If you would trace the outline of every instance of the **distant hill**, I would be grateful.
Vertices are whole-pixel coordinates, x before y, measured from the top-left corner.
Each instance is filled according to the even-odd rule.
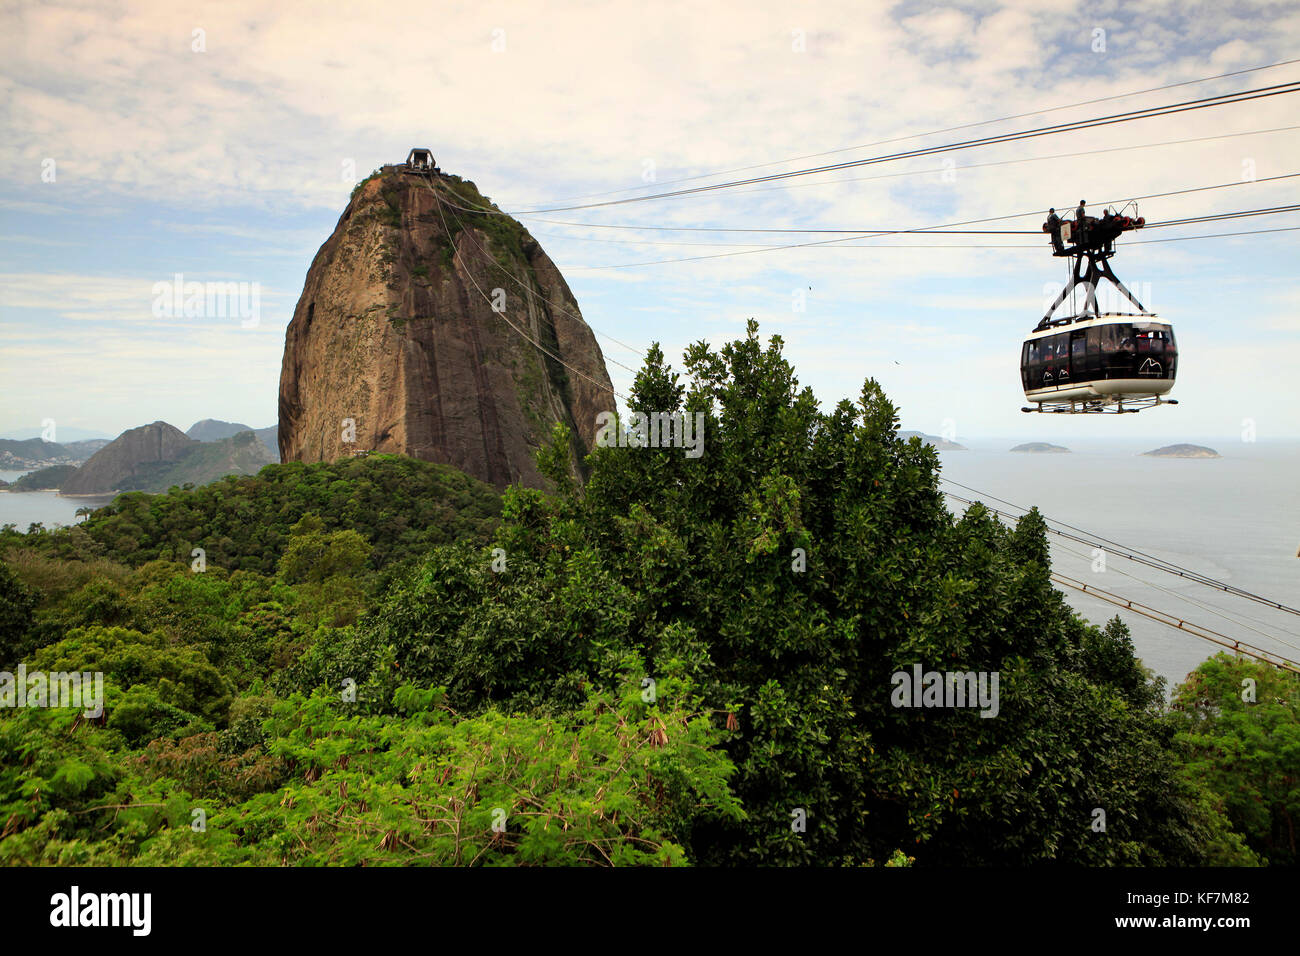
[[[210,442],[231,437],[244,431],[253,431],[252,426],[212,419],[204,419],[191,426],[185,433],[189,438],[202,442]]]
[[[198,445],[170,424],[159,421],[128,430],[92,456],[61,488],[62,493],[89,495],[131,490],[150,490],[155,483],[156,477]]]
[[[57,489],[79,469],[76,465],[66,464],[43,468],[22,476],[9,486],[10,492],[22,492]]]
[[[160,492],[174,485],[202,485],[229,474],[254,474],[263,466],[277,460],[250,429],[233,436],[209,442],[196,442],[169,424],[161,421],[127,431],[96,453],[60,486],[61,493],[72,495],[91,495],[130,491]]]
[[[252,431],[274,455],[274,461],[279,462],[278,439],[278,425],[273,425],[265,428],[255,429],[243,424],[211,419],[206,419],[195,423],[186,433],[187,437],[202,442],[212,442],[233,437],[243,432]]]
[[[258,437],[267,447],[271,452],[277,462],[280,460],[278,442],[278,425],[273,425],[265,428],[257,429],[254,432]]]
[[[62,447],[66,450],[79,462],[87,460],[96,452],[111,442],[112,438],[98,438],[62,443]]]
[[[86,460],[109,441],[105,439],[96,439],[62,444],[45,441],[39,438],[24,439],[0,439],[0,470],[31,471],[63,464],[78,464]]]
[[[1063,446],[1042,442],[1033,442],[1017,445],[1009,450],[1013,452],[1030,453],[1070,453],[1070,449]]]
[[[0,469],[9,470],[31,470],[58,464],[71,463],[70,455],[61,445],[35,438],[23,440],[5,439],[0,440]]]
[[[939,451],[953,450],[967,450],[965,446],[955,442],[949,441],[943,438],[915,431],[899,431],[898,436],[905,440],[915,437],[920,438],[922,442],[933,445]]]
[[[246,430],[234,436],[211,442],[204,442],[193,448],[181,459],[152,477],[149,486],[140,490],[164,491],[173,486],[203,485],[227,475],[255,475],[264,465],[278,463],[278,456],[272,454],[252,430]]]
[[[1185,443],[1180,443],[1167,446],[1143,453],[1144,456],[1171,458],[1196,458],[1205,459],[1222,457],[1218,452],[1205,446]]]

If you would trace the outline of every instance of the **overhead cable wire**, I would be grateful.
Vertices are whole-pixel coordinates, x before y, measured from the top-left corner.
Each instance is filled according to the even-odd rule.
[[[1151,143],[1123,145],[1092,150],[1077,151],[978,163],[970,163],[948,167],[938,167],[881,174],[870,176],[841,178],[809,183],[787,183],[735,190],[733,195],[839,185],[944,173],[1031,163],[1103,154],[1190,144],[1242,137],[1300,130],[1300,126],[1284,126],[1258,130],[1251,130]],[[517,217],[555,224],[611,228],[653,228],[649,227],[629,227],[591,223],[573,223],[549,219],[530,213],[516,213]]]
[[[1300,664],[1272,651],[1250,644],[1200,625],[1195,625],[1182,616],[1162,611],[1089,583],[1052,571],[1049,576],[1052,581],[1124,609],[1132,611],[1157,622],[1289,671],[1300,673]],[[1234,621],[1274,641],[1293,647],[1289,642]],[[945,495],[968,504],[977,503],[945,491]],[[1012,518],[1018,517],[990,508],[990,512]],[[1134,578],[1139,582],[1163,591],[1159,586]],[[1174,594],[1179,599],[1197,603],[1183,595]],[[1135,560],[1131,555],[1120,555]],[[1048,527],[1048,531],[1060,532]],[[991,495],[991,500],[1000,500]]]
[[[1283,670],[1300,674],[1300,664],[1281,655],[1231,637],[1203,626],[1194,624],[1179,616],[1158,610],[1083,581],[1053,571],[1049,578],[1054,582],[1099,599],[1120,608],[1128,610],[1175,629],[1269,664]]]
[[[1048,527],[1049,531],[1079,543],[1095,547],[1101,545],[1110,546],[1103,549],[1122,557],[1218,590],[1251,600],[1289,613],[1300,615],[1300,610],[1277,601],[1228,584],[1171,562],[1062,521],[1044,516],[1044,520],[1049,524],[1056,524],[1086,537],[1078,537],[1068,532]],[[980,496],[985,499],[1000,503],[1027,513],[1029,509],[1022,506],[945,477],[941,475],[939,480]],[[1007,514],[991,508],[994,512],[1016,520],[1024,516]],[[945,492],[958,500],[974,503],[957,495]]]
[[[559,233],[533,233],[533,235],[550,239],[620,245],[648,246],[727,247],[750,249],[763,249],[768,247],[761,243],[733,243],[718,241],[691,242],[638,239],[616,239],[567,235]],[[1300,204],[1289,206],[1249,210],[1147,224],[1146,228],[1177,226],[1263,215],[1273,215],[1300,211]],[[902,248],[1041,248],[1045,243],[997,244],[974,243],[966,244],[947,244],[943,243],[923,244],[854,245],[845,243],[841,248],[864,248],[877,249]],[[1041,230],[1024,231],[972,230],[937,230],[918,233],[922,235],[1042,235]],[[1254,230],[1250,232],[1221,234],[1217,235],[1246,235],[1261,231],[1287,231],[1283,230]]]
[[[848,236],[810,242],[783,244],[739,251],[666,259],[583,267],[588,270],[598,270],[630,268],[652,265],[669,264],[754,254],[766,252],[840,244],[857,239],[871,239],[912,233],[929,234],[953,227],[981,224],[1036,215],[1036,211],[939,224],[933,226],[891,230],[869,229],[857,231],[841,230],[779,230],[808,232],[816,234],[851,232]],[[1117,203],[1152,199],[1294,178],[1300,173],[1290,173],[1261,179],[1189,188],[1142,196],[1108,200],[1100,205],[1113,205]]]
[[[763,163],[715,171],[652,184],[645,184],[561,199],[522,204],[529,206],[543,205],[611,195],[647,188],[658,187],[760,169],[899,142],[1042,115],[1157,92],[1274,69],[1300,63],[1300,57],[1267,64],[1251,68],[1082,101],[918,133],[914,133],[854,146],[844,147]]]
[[[1286,126],[1268,129],[1164,141],[1155,143],[1125,145],[1093,150],[1076,151],[1039,156],[1024,157],[1004,160],[936,167],[868,176],[840,178],[807,183],[785,183],[734,190],[730,195],[742,195],[761,192],[783,191],[867,182],[912,176],[955,174],[962,171],[983,169],[1072,158],[1196,143],[1271,133],[1300,130],[1300,126]]]
[[[1164,242],[1173,242],[1203,239],[1257,235],[1269,233],[1290,232],[1300,230],[1300,227],[1282,227],[1284,228],[1263,229],[1191,236],[1173,237],[1150,240],[1138,240],[1130,244],[1144,244]]]
[[[1142,578],[1118,568],[1106,567],[1106,573],[1115,573],[1129,578],[1135,582],[1194,606],[1239,627],[1248,629],[1261,636],[1296,650],[1300,652],[1300,646],[1276,635],[1257,628],[1246,622],[1250,621],[1268,627],[1272,627],[1284,634],[1299,639],[1300,635],[1240,612],[1229,613],[1227,609],[1199,601],[1191,597]],[[1060,542],[1054,542],[1057,548],[1086,562],[1095,560],[1091,556]]]
[[[654,224],[609,224],[552,220],[544,220],[538,217],[537,221],[579,227],[647,231],[776,234],[841,234],[864,235],[873,233],[890,234],[905,232],[923,232],[942,235],[947,226],[916,227],[911,229],[875,227],[842,228],[674,226]],[[1099,204],[1103,206],[1134,201],[1139,201],[1291,179],[1300,177],[1300,171],[1249,180],[1240,180],[1207,186],[1187,188],[1142,196],[1113,199]],[[1042,215],[1041,208],[1030,211],[969,221],[974,224]],[[499,210],[458,208],[468,212],[491,212],[498,215],[504,215]],[[1012,230],[1005,234],[1025,234],[1024,230]],[[1029,233],[1038,234],[1042,230],[1030,230]]]
[[[1145,228],[1158,228],[1193,224],[1197,224],[1262,215],[1270,215],[1294,212],[1300,209],[1300,203],[1291,205],[1261,208],[1208,215],[1197,217],[1189,217],[1181,219],[1147,223]]]
[[[784,184],[736,190],[736,194],[804,188],[875,181],[879,180],[1005,166],[1111,153],[1197,143],[1300,130],[1300,126],[1293,125],[1256,130],[1250,130],[1142,144],[1132,144],[1096,149],[993,161],[880,174],[872,176],[843,178],[811,183]],[[539,215],[520,212],[516,216],[550,224],[618,229],[651,229],[672,227],[638,226],[598,223],[577,223],[569,221],[549,219]],[[465,211],[498,212],[484,205],[473,209],[462,207]]]
[[[1073,121],[1035,129],[922,148],[814,167],[647,195],[590,203],[521,210],[520,213],[545,213],[614,206],[673,198],[810,175],[980,147],[1021,141],[1038,137],[1104,127],[1116,124],[1179,114],[1190,111],[1242,103],[1270,97],[1300,92],[1300,81],[1293,81],[1255,90],[1207,97],[1084,120]]]

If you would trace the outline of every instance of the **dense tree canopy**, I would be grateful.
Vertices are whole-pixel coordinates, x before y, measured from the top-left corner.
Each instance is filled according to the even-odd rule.
[[[293,525],[309,512],[320,516],[327,531],[350,529],[361,533],[372,546],[375,569],[425,554],[431,546],[462,540],[486,540],[500,512],[499,498],[491,487],[449,467],[392,455],[372,455],[326,463],[307,464],[295,462],[266,466],[255,476],[230,476],[200,487],[173,487],[167,494],[127,493],[94,512],[74,532],[53,536],[48,545],[65,558],[99,554],[134,567],[157,558],[190,562],[192,549],[203,548],[208,562],[229,569],[274,573]],[[0,543],[21,544],[11,529]]]
[[[353,633],[317,646],[301,663],[304,683],[358,679],[372,701],[385,701],[397,678],[444,685],[455,708],[564,713],[592,686],[608,686],[630,653],[644,665],[646,679],[689,678],[719,723],[735,728],[726,747],[738,767],[732,783],[748,814],[744,823],[710,821],[692,829],[693,855],[714,862],[829,862],[887,858],[900,847],[930,863],[1183,863],[1248,858],[1171,763],[1169,730],[1160,723],[1160,689],[1148,684],[1119,622],[1102,631],[1079,620],[1051,587],[1043,520],[1034,512],[1009,531],[978,505],[955,523],[943,508],[933,449],[897,438],[897,413],[871,381],[856,405],[844,401],[828,415],[798,386],[776,338],[765,348],[751,334],[717,353],[698,345],[688,353],[689,391],[653,350],[634,387],[630,413],[704,413],[705,454],[690,459],[681,448],[607,447],[590,456],[591,480],[580,489],[555,470],[560,496],[510,490],[494,552],[466,547],[440,549],[393,590]],[[890,705],[891,676],[918,664],[933,670],[1000,674],[1002,706],[995,720],[968,710],[901,710]],[[805,833],[790,824],[806,814]]]
[[[1224,652],[1202,664],[1176,692],[1173,703],[1177,743],[1185,760],[1182,771],[1187,778],[1207,784],[1235,830],[1243,835],[1249,847],[1271,864],[1295,866],[1300,860],[1297,849],[1300,825],[1300,677],[1258,661],[1235,657]]]
[[[798,383],[776,336],[764,346],[755,328],[717,352],[700,343],[687,351],[685,384],[652,348],[611,446],[595,450],[582,486],[568,473],[565,429],[538,455],[555,493],[512,487],[502,501],[455,472],[394,458],[269,467],[257,476],[156,496],[124,496],[80,527],[31,539],[1,535],[0,592],[19,595],[0,627],[11,653],[37,666],[102,670],[108,690],[104,717],[84,720],[65,710],[13,710],[0,715],[0,861],[15,863],[337,863],[1092,864],[1240,864],[1282,858],[1294,809],[1295,706],[1250,712],[1245,724],[1192,691],[1171,716],[1118,619],[1101,629],[1078,618],[1052,587],[1044,520],[1034,511],[1010,529],[977,504],[955,519],[944,507],[933,448],[898,436],[896,411],[873,381],[828,412]],[[898,675],[964,673],[990,696],[937,707],[898,697]],[[702,453],[640,437],[679,414],[702,417]],[[1261,732],[1281,741],[1253,758]]]

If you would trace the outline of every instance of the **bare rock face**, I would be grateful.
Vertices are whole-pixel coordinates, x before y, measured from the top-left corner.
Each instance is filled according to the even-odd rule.
[[[169,423],[159,421],[123,432],[119,437],[96,452],[59,487],[65,495],[96,494],[137,489],[146,486],[154,475],[187,455],[199,445]]]
[[[581,459],[593,446],[598,413],[614,408],[610,381],[600,349],[562,275],[522,225],[496,210],[471,183],[445,174],[418,175],[387,167],[357,188],[334,231],[315,257],[287,332],[279,396],[279,445],[282,461],[327,461],[367,451],[395,453],[451,465],[500,489],[512,483],[545,487],[533,457],[558,421],[568,424],[574,436],[571,451],[574,474],[581,475]]]

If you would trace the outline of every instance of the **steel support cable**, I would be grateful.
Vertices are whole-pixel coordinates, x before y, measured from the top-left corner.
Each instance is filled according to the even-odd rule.
[[[899,142],[1021,119],[1141,95],[1273,69],[1300,63],[1300,58],[1267,64],[1257,67],[1118,94],[976,122],[947,127],[926,132],[910,134],[850,147],[845,147],[764,163],[710,172],[649,185],[663,186],[780,165]],[[527,203],[523,205],[549,205],[555,202],[569,202],[581,199],[594,198],[648,188],[647,184],[543,202]]]
[[[1176,615],[1166,613],[1084,582],[1069,577],[1053,571],[1050,576],[1053,582],[1091,596],[1120,608],[1128,610],[1175,629],[1296,674],[1300,674],[1300,663],[1202,626],[1193,624]]]
[[[1206,223],[1253,216],[1282,214],[1300,210],[1300,203],[1282,206],[1268,207],[1214,214],[1208,214],[1204,216],[1148,223],[1144,228],[1160,228],[1164,227]]]
[[[1300,80],[1277,86],[1196,100],[1136,112],[1148,115],[1120,114],[1062,125],[1069,128],[1052,127],[1003,135],[990,139],[937,147],[806,170],[801,170],[732,183],[724,183],[687,190],[602,203],[510,211],[510,215],[520,218],[538,218],[539,213],[603,207],[662,198],[669,198],[777,179],[816,174],[843,168],[918,157],[943,152],[1013,141],[1020,139],[1090,128],[1184,112],[1188,110],[1245,102],[1253,99],[1300,91]],[[1160,146],[1288,130],[1295,127],[1279,127],[1270,130],[1254,131],[1112,148],[1117,150]],[[973,164],[967,168],[1033,161],[1051,157],[1028,157],[983,164]],[[1110,151],[1097,150],[1060,154],[1064,157]],[[914,175],[919,171],[910,171],[896,175]],[[485,206],[475,211],[491,212]],[[850,179],[837,182],[862,181]]]
[[[684,226],[632,225],[569,223],[562,224],[610,228],[620,228],[650,231],[731,233],[753,233],[847,235],[846,241],[859,238],[917,233],[938,235],[949,234],[1041,234],[1041,230],[955,230],[948,227],[996,222],[1041,214],[1041,210],[1024,212],[931,226],[898,229],[870,228],[845,229],[787,228],[739,228]],[[1138,201],[1272,182],[1300,177],[1300,171],[1255,179],[1188,188],[1141,196],[1110,200],[1101,204],[1105,206],[1121,202]],[[485,208],[474,209],[452,203],[446,203],[465,212],[505,215],[498,210]],[[796,246],[764,246],[760,251],[794,248]]]
[[[673,198],[822,173],[987,146],[1017,142],[1038,137],[1098,128],[1145,119],[1158,118],[1201,109],[1237,104],[1270,97],[1300,92],[1300,81],[1292,81],[1260,89],[1208,97],[1028,130],[894,153],[757,177],[642,196],[591,203],[520,210],[518,214],[559,212],[580,209],[599,208]]]
[[[1140,240],[1135,241],[1129,244],[1143,244],[1217,238],[1257,235],[1269,233],[1289,232],[1300,230],[1300,227],[1282,227],[1284,228],[1263,229],[1201,235],[1163,238],[1164,239]]]
[[[1018,243],[892,243],[885,245],[840,245],[837,249],[865,249],[875,251],[886,251],[896,249],[978,249],[984,250],[1007,249],[1042,249],[1041,244]],[[751,244],[719,242],[689,242],[621,240],[600,240],[593,238],[565,236],[536,233],[553,239],[564,240],[615,243],[633,245],[709,247],[716,248],[752,248]],[[1125,245],[1132,245],[1258,235],[1269,233],[1300,231],[1300,227],[1286,227],[1282,228],[1250,230],[1146,240],[1131,240]],[[1070,277],[1068,263],[1066,269],[1066,280]],[[574,267],[574,271],[594,267]],[[606,333],[599,333],[607,338]]]
[[[620,245],[759,249],[768,248],[762,243],[737,243],[721,241],[705,241],[701,242],[637,239],[618,239],[545,233],[532,233],[536,236],[563,241],[589,242]],[[1148,224],[1145,228],[1156,228],[1196,224],[1263,215],[1275,215],[1300,211],[1300,204],[1295,205],[1240,211],[1182,220],[1174,220]],[[1043,243],[996,244],[982,243],[956,244],[952,243],[861,245],[846,243],[840,248],[857,248],[880,249],[905,248],[1040,248]],[[928,235],[1039,235],[1040,231],[982,231],[938,230],[919,234]],[[1248,235],[1263,231],[1288,231],[1284,230],[1256,230],[1215,235]],[[1128,240],[1126,244],[1142,244],[1143,240]],[[1150,241],[1172,241],[1167,239]]]
[[[751,189],[736,189],[733,194],[738,195],[779,190],[800,189],[874,181],[956,171],[980,169],[1144,149],[1148,149],[1299,130],[1300,126],[1285,126],[1191,138],[1105,148],[977,163],[969,163],[948,168],[940,167],[879,174],[872,176],[833,179],[820,182],[758,186]],[[554,224],[587,226],[601,228],[657,228],[652,226],[638,227],[591,223],[575,223],[553,220],[532,214],[520,213],[519,217]]]
[[[1144,149],[1151,149],[1174,145],[1181,145],[1271,133],[1298,130],[1300,126],[1287,126],[1261,130],[1246,131],[1211,136],[1105,148],[978,163],[973,163],[857,177],[840,178],[807,183],[784,183],[733,190],[730,195],[744,195],[754,193],[813,188],[922,175],[929,175],[1023,164]]]
[[[1092,547],[1098,547],[1110,554],[1213,588],[1237,596],[1249,599],[1288,613],[1297,613],[1296,609],[1223,583],[1163,560],[1144,555],[1140,552],[1129,553],[1114,549],[1114,543],[1103,547],[1106,539],[1094,540],[1080,537],[1050,526],[1046,530],[1060,537]],[[990,512],[1012,520],[1018,520],[1024,516],[1001,511],[984,505]],[[942,492],[947,496],[967,504],[983,503],[961,497],[951,492]],[[1055,521],[1045,517],[1046,521]]]
[[[1110,147],[1097,149],[968,164],[952,167],[955,171],[979,169],[1136,150],[1188,144],[1299,130],[1300,126],[1293,125],[1158,142]],[[945,167],[880,174],[873,176],[836,179],[819,182],[758,187],[746,190],[737,190],[735,194],[744,194],[782,189],[809,188],[947,172]],[[673,227],[653,226],[641,226],[595,223],[580,223],[549,219],[535,214],[518,213],[519,218],[528,218],[542,223],[597,228],[624,229],[673,229]],[[468,212],[497,212],[488,207],[480,206],[476,208],[458,207]]]
[[[1295,608],[1215,579],[1130,547],[1059,520],[1044,516],[1045,522],[1053,523],[1090,537],[1082,538],[1064,531],[1048,527],[1049,531],[1073,541],[1093,547],[1103,546],[1103,549],[1122,557],[1218,590],[1251,600],[1285,612],[1300,615],[1300,609]],[[1027,513],[1028,509],[940,475],[939,480],[981,496]],[[1015,520],[1022,518],[1024,514],[1016,515],[989,508],[993,512]],[[943,493],[967,504],[978,503],[949,492]]]
[[[1300,635],[1240,612],[1232,612],[1228,609],[1201,602],[1189,596],[1146,580],[1119,568],[1106,568],[1107,573],[1113,572],[1130,579],[1137,583],[1151,588],[1178,600],[1184,601],[1233,625],[1252,631],[1260,636],[1284,645],[1300,652],[1300,646],[1274,634],[1260,629],[1247,622],[1251,622],[1273,628],[1288,636],[1300,639]],[[1055,547],[1086,562],[1095,560],[1091,556],[1057,541]]]
[[[972,225],[1018,218],[1037,214],[1032,212],[1020,213],[939,224],[934,226],[892,230],[806,230],[813,233],[840,232],[853,233],[839,238],[808,242],[776,245],[753,249],[695,256],[608,265],[579,267],[591,271],[599,270],[632,268],[650,265],[670,264],[746,255],[800,248],[808,248],[847,243],[857,239],[876,239],[889,236],[909,234],[928,234],[950,227]],[[1191,188],[1135,197],[1125,200],[1111,200],[1101,205],[1108,205],[1124,201],[1137,201],[1265,182],[1298,177],[1300,173],[1291,173],[1263,179]]]

